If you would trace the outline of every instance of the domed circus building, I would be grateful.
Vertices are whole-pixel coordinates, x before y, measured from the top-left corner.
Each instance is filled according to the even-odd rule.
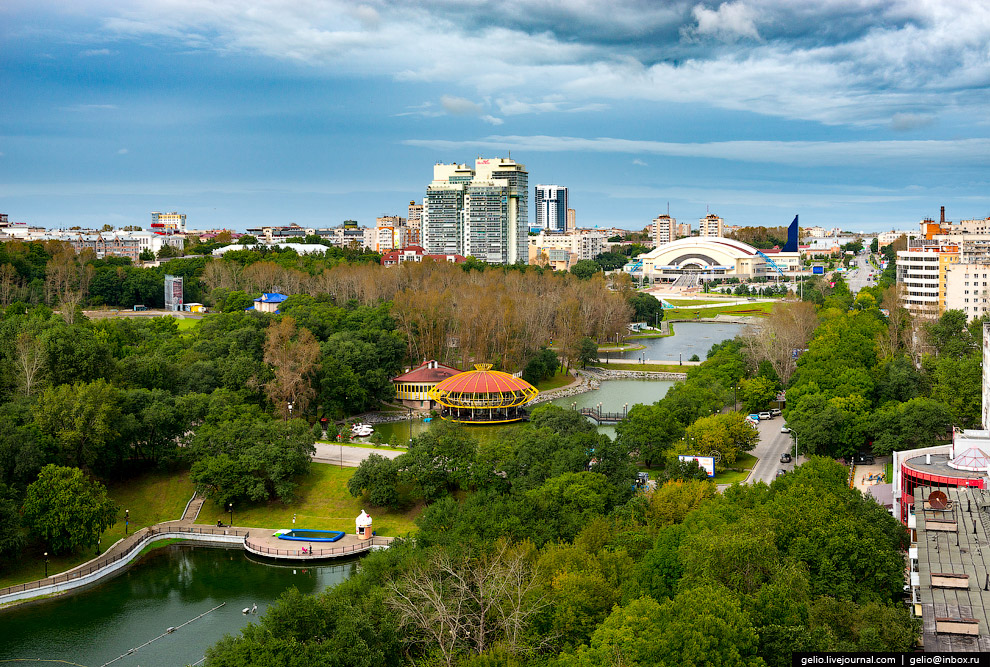
[[[537,396],[538,390],[526,381],[507,373],[493,370],[491,364],[475,364],[475,370],[463,372],[440,382],[428,391],[429,398],[442,406],[441,417],[450,421],[481,424],[505,423],[523,420],[528,416],[523,408]]]
[[[721,237],[687,237],[663,244],[651,251],[637,257],[642,263],[642,273],[655,281],[672,282],[685,275],[694,276],[704,281],[716,278],[737,277],[745,279],[777,273],[767,262],[767,256],[757,249],[743,242]],[[774,262],[785,271],[792,270],[790,265],[798,262],[799,256],[797,252],[786,253],[778,252],[774,256]]]

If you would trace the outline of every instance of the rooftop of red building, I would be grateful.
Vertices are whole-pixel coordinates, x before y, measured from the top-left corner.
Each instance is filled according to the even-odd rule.
[[[459,369],[441,364],[435,360],[429,360],[415,368],[394,378],[392,382],[408,382],[437,383],[461,373]]]

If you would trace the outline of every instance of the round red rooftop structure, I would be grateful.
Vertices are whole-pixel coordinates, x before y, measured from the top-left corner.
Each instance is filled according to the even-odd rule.
[[[502,423],[522,420],[527,416],[524,407],[538,394],[538,390],[526,381],[504,372],[491,370],[491,364],[476,364],[474,370],[457,374],[435,385],[428,393],[430,398],[443,406],[441,417],[447,420],[472,423]]]

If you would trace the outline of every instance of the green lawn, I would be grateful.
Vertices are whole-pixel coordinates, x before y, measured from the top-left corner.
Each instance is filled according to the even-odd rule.
[[[751,470],[755,465],[759,459],[751,454],[743,453],[738,455],[736,461],[731,467]]]
[[[664,298],[663,300],[675,306],[693,306],[711,304],[720,303],[726,300],[728,297],[724,298],[718,299],[691,299],[683,298],[679,299],[673,298]]]
[[[727,470],[716,474],[712,479],[717,484],[731,484],[744,482],[749,477],[749,471],[737,471]]]
[[[558,370],[558,372],[552,377],[548,379],[540,381],[535,387],[541,392],[565,386],[574,381],[574,377],[568,373],[566,373],[562,370]]]
[[[748,302],[742,305],[707,308],[678,308],[665,311],[665,320],[685,319],[689,320],[698,318],[712,318],[719,314],[742,316],[759,316],[768,315],[776,302],[772,301]]]
[[[124,509],[129,510],[129,532],[160,522],[179,519],[193,492],[193,485],[186,471],[178,473],[154,473],[145,475],[126,483],[109,487],[109,493],[120,508],[119,521],[104,532],[100,542],[103,548],[108,547],[124,536]],[[0,588],[15,584],[44,578],[43,546],[36,551],[30,550],[25,553],[25,558],[4,568],[0,576]],[[95,557],[95,549],[88,548],[80,552],[50,558],[48,572],[52,574],[66,571]]]
[[[414,521],[422,509],[420,505],[407,512],[391,512],[368,505],[362,498],[352,498],[346,488],[347,480],[355,473],[356,468],[341,468],[328,464],[312,464],[311,473],[302,480],[296,492],[297,499],[291,506],[276,502],[240,507],[235,504],[233,516],[235,526],[277,529],[292,527],[292,517],[296,516],[296,527],[323,530],[339,530],[352,533],[355,529],[355,520],[363,508],[374,518],[374,529],[379,535],[394,536],[407,534],[415,529]],[[229,514],[212,501],[207,501],[200,514],[198,523],[215,525],[218,520],[229,523]]]
[[[591,364],[591,366],[615,370],[644,371],[686,373],[689,366],[654,364],[620,363],[610,362],[609,363]]]
[[[177,327],[179,331],[185,331],[190,330],[198,326],[201,321],[202,320],[196,319],[182,318],[184,319],[176,319]]]

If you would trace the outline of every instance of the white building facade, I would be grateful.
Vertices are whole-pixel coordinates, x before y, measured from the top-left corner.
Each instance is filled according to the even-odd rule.
[[[555,185],[536,185],[534,189],[535,227],[546,230],[563,232],[567,230],[568,191],[567,187]]]

